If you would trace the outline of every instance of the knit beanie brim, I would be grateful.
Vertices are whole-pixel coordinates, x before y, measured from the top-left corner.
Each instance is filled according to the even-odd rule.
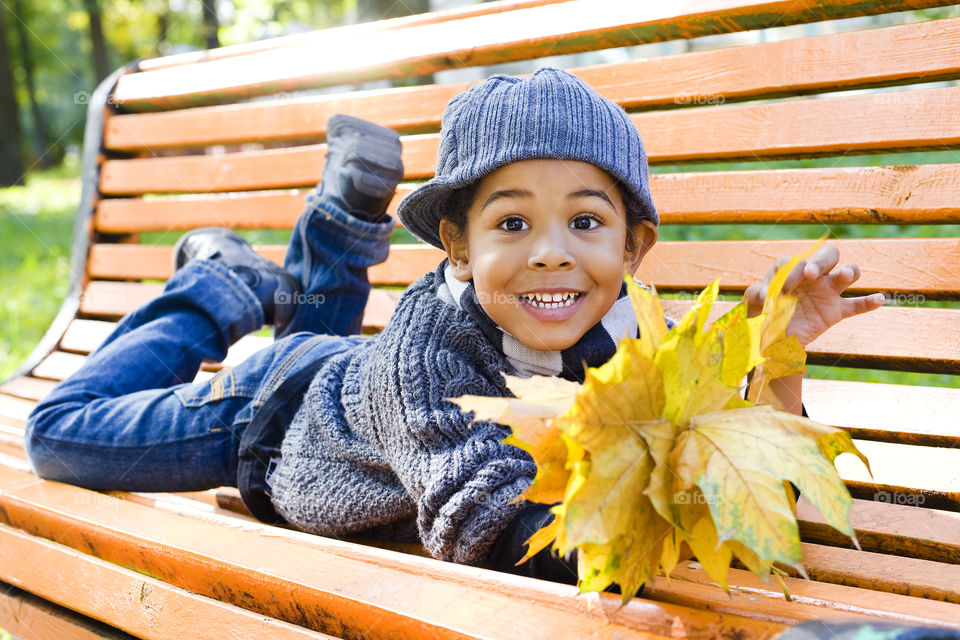
[[[446,202],[454,191],[472,184],[495,170],[512,162],[533,159],[563,159],[587,162],[604,170],[623,185],[628,196],[626,203],[629,219],[647,219],[658,225],[659,218],[650,196],[646,156],[641,139],[631,119],[619,105],[602,96],[577,77],[560,69],[544,68],[524,79],[503,75],[495,75],[453,98],[443,113],[436,175],[404,198],[398,208],[398,216],[406,228],[419,238],[442,249],[438,231],[441,218],[446,214]]]

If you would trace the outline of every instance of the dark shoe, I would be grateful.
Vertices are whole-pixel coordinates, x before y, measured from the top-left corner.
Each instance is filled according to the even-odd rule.
[[[328,149],[319,191],[320,199],[329,199],[352,215],[367,221],[378,221],[383,215],[403,174],[403,166],[401,156],[401,145],[398,134],[392,130],[352,116],[338,114],[331,117],[328,122],[327,139]]]
[[[278,333],[288,324],[295,310],[299,284],[284,268],[257,254],[247,242],[237,233],[224,227],[206,227],[193,230],[181,236],[174,247],[173,262],[174,270],[179,269],[192,259],[209,259],[220,263],[228,268],[244,281],[260,302],[264,313],[265,325],[276,325]]]

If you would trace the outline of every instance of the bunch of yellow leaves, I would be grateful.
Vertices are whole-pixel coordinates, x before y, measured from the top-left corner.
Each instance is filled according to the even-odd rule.
[[[528,451],[538,466],[537,476],[520,499],[553,504],[554,521],[530,537],[526,560],[551,543],[559,554],[578,548],[580,592],[603,590],[613,582],[620,585],[624,605],[645,582],[660,574],[670,577],[685,541],[709,576],[726,590],[728,571],[734,557],[764,579],[781,563],[803,573],[792,482],[834,528],[853,538],[848,514],[852,501],[832,462],[839,453],[850,451],[867,463],[846,432],[757,402],[769,380],[803,372],[806,354],[798,339],[784,335],[796,304],[796,296],[781,294],[788,273],[808,253],[791,258],[771,279],[761,313],[749,319],[743,301],[707,327],[706,322],[718,295],[718,280],[705,289],[679,323],[668,331],[659,300],[627,276],[628,291],[639,323],[640,338],[623,338],[615,355],[601,367],[587,369],[583,385],[550,377],[506,378],[514,399],[465,396],[451,400],[480,418],[511,426],[513,433],[504,441]],[[749,375],[750,385],[744,400],[741,386]]]

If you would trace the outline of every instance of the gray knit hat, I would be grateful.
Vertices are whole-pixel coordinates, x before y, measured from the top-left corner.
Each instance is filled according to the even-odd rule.
[[[495,75],[452,98],[443,113],[436,176],[403,198],[398,209],[398,217],[413,234],[436,247],[442,248],[438,230],[447,199],[453,191],[468,186],[496,169],[515,161],[540,158],[554,158],[584,161],[603,169],[622,183],[629,196],[626,205],[630,219],[648,219],[659,225],[659,218],[650,196],[646,156],[640,136],[626,112],[616,104],[598,93],[574,75],[556,68],[543,68],[525,79],[504,75]]]

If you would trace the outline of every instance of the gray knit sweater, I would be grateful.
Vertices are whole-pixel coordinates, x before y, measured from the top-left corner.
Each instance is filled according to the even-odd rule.
[[[312,381],[281,445],[282,458],[270,479],[273,505],[296,528],[324,535],[360,533],[398,540],[420,540],[432,557],[475,566],[485,561],[495,540],[517,514],[532,504],[525,501],[508,504],[528,487],[537,471],[532,458],[519,448],[501,443],[510,430],[496,423],[481,421],[471,424],[469,417],[444,398],[468,394],[508,396],[501,372],[511,368],[467,314],[436,296],[443,276],[435,271],[426,275],[406,290],[387,326],[379,335],[326,361]]]

